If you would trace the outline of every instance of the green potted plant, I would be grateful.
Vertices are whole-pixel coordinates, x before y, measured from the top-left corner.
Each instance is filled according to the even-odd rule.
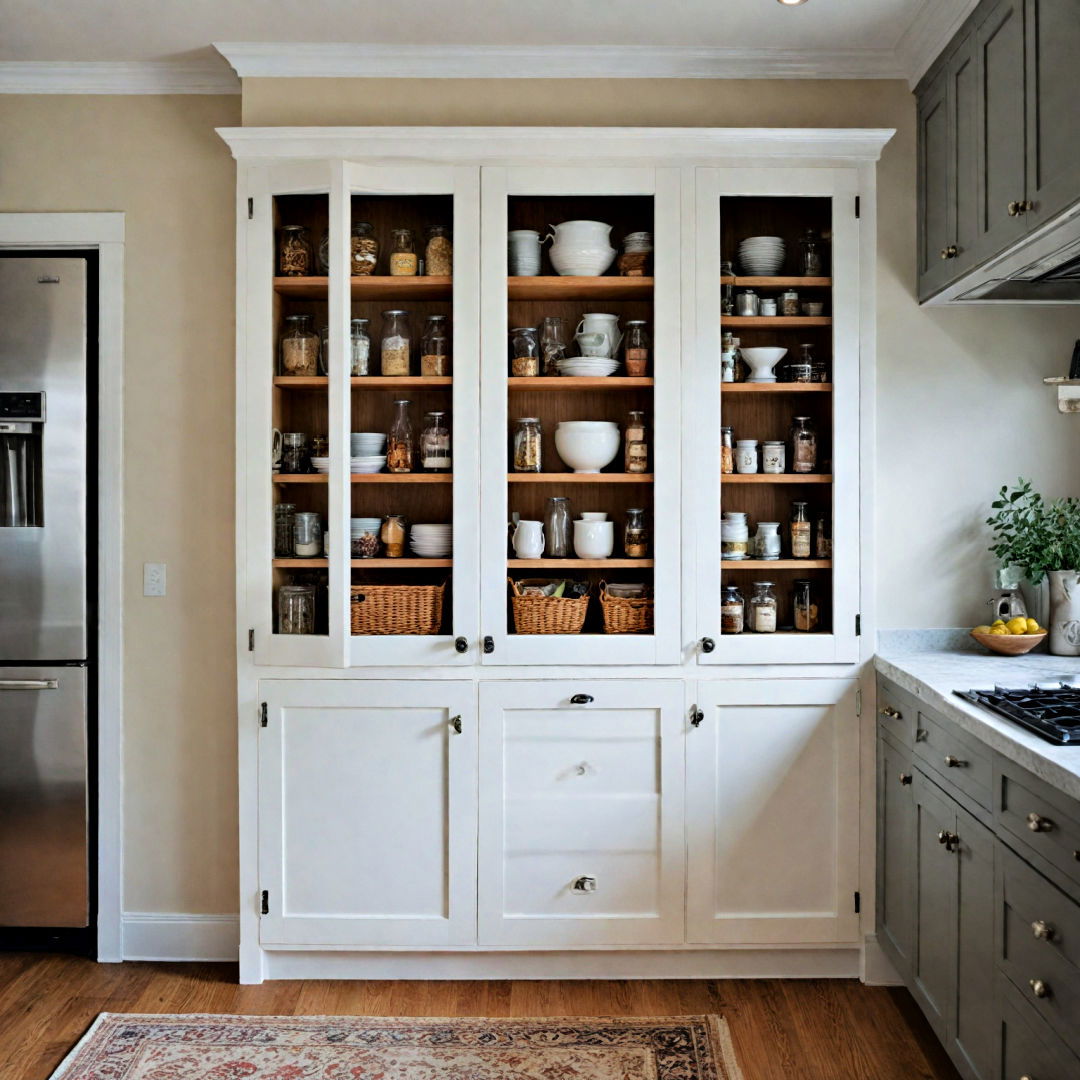
[[[1049,579],[1049,647],[1052,654],[1066,656],[1080,656],[1080,499],[1071,497],[1048,500],[1034,490],[1030,481],[1020,478],[1015,488],[1003,487],[991,506],[994,514],[985,521],[994,532],[990,550],[1006,566],[1019,567],[1033,585],[1038,585],[1045,577]]]

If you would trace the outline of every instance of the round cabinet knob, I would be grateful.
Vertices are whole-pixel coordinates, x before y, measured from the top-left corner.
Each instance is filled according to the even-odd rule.
[[[467,652],[468,648],[468,640],[464,636],[460,636],[455,639],[454,646],[456,651],[461,654]]]
[[[948,260],[956,258],[958,255],[958,249],[956,245],[949,245],[941,250],[940,255],[942,260]]]
[[[707,653],[712,653],[715,648],[715,641],[711,638],[705,637],[701,639],[700,646],[702,652]]]
[[[1010,201],[1007,205],[1007,210],[1008,216],[1013,217],[1018,216],[1020,212],[1018,201]]]
[[[1036,998],[1044,999],[1048,997],[1050,992],[1046,983],[1040,979],[1033,979],[1028,981],[1032,992]]]
[[[1037,920],[1031,924],[1033,935],[1036,939],[1047,941],[1052,941],[1055,933],[1054,928],[1049,924],[1042,920]]]
[[[940,830],[937,837],[939,844],[944,845],[948,844],[948,838],[949,834],[944,830]]]
[[[579,693],[573,695],[570,699],[571,704],[582,705],[591,703],[595,700],[590,694]]]
[[[890,719],[896,719],[898,720],[903,718],[901,713],[891,706],[884,706],[879,710],[881,715]]]
[[[967,762],[952,755],[947,755],[944,760],[946,766],[950,768],[957,768],[966,766]]]
[[[913,780],[912,774],[904,773],[903,772],[899,774],[899,780],[900,784],[906,786],[912,784]]]
[[[1049,832],[1053,830],[1054,824],[1051,820],[1042,816],[1036,812],[1032,812],[1027,815],[1027,826],[1031,832]]]
[[[575,771],[578,776],[583,776],[587,774],[589,770],[589,766],[587,762],[581,762],[575,767]]]

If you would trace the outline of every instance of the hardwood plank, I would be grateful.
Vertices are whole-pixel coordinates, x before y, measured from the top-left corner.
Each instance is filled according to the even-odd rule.
[[[812,317],[808,316],[722,316],[721,321],[721,326],[731,328],[807,328],[832,326],[832,317],[824,316]]]
[[[452,484],[454,475],[447,473],[401,473],[397,474],[383,473],[374,473],[372,474],[351,474],[351,482],[355,484]]]
[[[827,288],[832,286],[832,277],[767,276],[721,275],[721,284],[729,284],[738,287],[811,288]]]
[[[584,276],[554,276],[524,277],[507,277],[507,298],[512,301],[535,300],[614,300],[651,299],[654,287],[654,279],[650,277]]]
[[[350,277],[351,296],[358,301],[377,300],[430,300],[449,299],[452,295],[452,277],[426,276],[402,277],[383,275]],[[298,299],[318,300],[327,298],[329,281],[327,277],[306,276],[302,277],[275,277],[274,282],[275,292],[280,296]]]
[[[533,569],[537,570],[564,569],[649,568],[654,567],[654,560],[641,558],[619,558],[595,559],[565,558],[518,559],[512,558],[507,560],[507,566],[512,569]]]

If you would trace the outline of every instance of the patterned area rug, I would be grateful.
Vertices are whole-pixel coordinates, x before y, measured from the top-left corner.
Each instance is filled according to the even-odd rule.
[[[136,1015],[103,1013],[53,1076],[53,1080],[741,1080],[725,1020],[714,1016],[659,1018],[416,1019],[356,1017],[259,1017],[200,1015]]]

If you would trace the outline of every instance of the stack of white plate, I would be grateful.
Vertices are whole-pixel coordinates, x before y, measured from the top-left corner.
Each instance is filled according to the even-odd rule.
[[[785,244],[781,237],[757,236],[744,239],[739,246],[739,262],[749,276],[772,276],[777,274],[783,265],[785,253]]]
[[[358,458],[375,456],[383,453],[387,437],[385,433],[377,432],[352,432],[350,436],[350,447],[351,455]]]
[[[313,472],[325,474],[329,472],[330,464],[330,458],[321,456],[312,456],[310,460]]]
[[[452,526],[448,524],[414,524],[410,531],[410,548],[415,555],[422,558],[444,558],[450,555],[452,548]]]
[[[600,377],[612,375],[619,367],[618,361],[609,358],[593,357],[571,357],[558,362],[559,373],[567,376],[590,377]]]
[[[352,539],[358,539],[361,535],[370,534],[379,535],[382,519],[378,517],[357,517],[350,519],[350,534]]]
[[[362,457],[353,457],[350,461],[350,470],[352,474],[371,474],[380,472],[386,462],[386,453]]]

